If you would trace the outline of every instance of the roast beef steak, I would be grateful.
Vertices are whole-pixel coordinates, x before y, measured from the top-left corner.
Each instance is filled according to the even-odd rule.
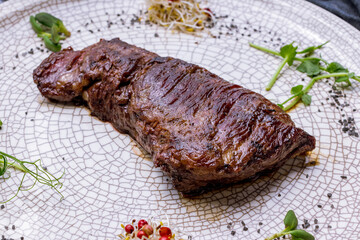
[[[42,95],[49,99],[63,102],[76,101],[83,101],[95,116],[104,121],[110,122],[118,131],[128,134],[151,155],[155,166],[160,168],[170,176],[176,189],[187,195],[195,195],[211,189],[248,179],[266,170],[276,169],[286,161],[298,155],[314,149],[316,140],[303,130],[295,126],[289,115],[280,108],[259,94],[227,81],[199,66],[171,57],[161,57],[144,49],[125,43],[117,38],[109,41],[103,40],[80,51],[74,51],[71,47],[50,55],[34,70],[33,77]]]

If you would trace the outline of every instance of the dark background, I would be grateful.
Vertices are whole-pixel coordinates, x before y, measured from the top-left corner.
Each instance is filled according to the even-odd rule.
[[[331,12],[340,17],[355,27],[360,30],[360,0],[306,0],[313,3]],[[8,1],[9,0],[0,0],[0,3]]]
[[[331,12],[340,17],[346,21],[351,24],[359,30],[360,30],[360,0],[306,0],[313,3]]]

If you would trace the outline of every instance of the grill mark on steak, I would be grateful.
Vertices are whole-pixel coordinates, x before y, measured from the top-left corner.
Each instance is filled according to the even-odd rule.
[[[242,87],[228,82],[200,67],[172,57],[161,57],[156,54],[115,39],[108,41],[103,40],[80,51],[74,51],[70,48],[52,54],[39,65],[34,71],[33,77],[42,95],[52,100],[68,102],[82,98],[95,116],[102,120],[111,122],[118,131],[129,134],[133,138],[152,156],[155,166],[160,168],[170,176],[175,188],[187,195],[194,195],[210,189],[252,178],[260,173],[280,166],[288,159],[315,148],[315,139],[304,131],[295,127],[289,116],[278,107],[260,95]]]
[[[162,97],[163,98],[164,98],[174,91],[173,90],[178,86],[176,85],[180,84],[183,79],[187,77],[191,78],[192,73],[194,73],[198,67],[197,66],[192,66],[190,69],[186,69],[186,73],[184,74],[183,72],[179,72],[178,75],[169,75],[169,76],[164,82],[164,86],[169,86],[169,88]],[[176,68],[177,64],[172,68]],[[172,101],[169,102],[173,102],[173,99]],[[165,65],[164,67],[166,67]],[[176,95],[176,92],[175,93]]]

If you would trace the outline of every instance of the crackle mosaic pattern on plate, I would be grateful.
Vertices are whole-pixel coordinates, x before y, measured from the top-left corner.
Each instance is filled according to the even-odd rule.
[[[305,159],[299,158],[289,161],[277,172],[251,182],[211,192],[193,199],[182,198],[174,189],[166,176],[148,160],[129,137],[118,133],[108,124],[91,117],[85,108],[53,103],[42,98],[32,81],[32,70],[49,54],[36,49],[41,43],[30,28],[27,17],[41,11],[50,12],[62,18],[74,34],[63,45],[79,49],[96,42],[101,38],[110,39],[116,37],[164,56],[169,55],[204,66],[225,79],[256,91],[277,102],[286,98],[293,80],[301,80],[302,76],[292,71],[285,71],[271,92],[264,92],[264,79],[269,79],[279,59],[248,48],[249,41],[274,48],[297,39],[304,46],[331,40],[323,52],[324,57],[342,62],[350,69],[360,73],[356,60],[360,58],[359,33],[353,28],[329,13],[303,1],[221,1],[209,1],[208,5],[217,13],[230,15],[224,21],[229,24],[232,18],[239,27],[239,32],[218,39],[197,37],[167,32],[160,28],[136,24],[132,26],[129,21],[143,6],[142,1],[23,1],[9,1],[0,6],[0,49],[2,53],[0,57],[0,118],[5,122],[0,137],[0,148],[21,158],[42,159],[48,170],[55,173],[66,169],[63,192],[65,200],[59,203],[57,194],[45,187],[38,187],[33,191],[24,193],[0,211],[0,228],[5,237],[32,239],[115,239],[120,230],[120,224],[125,223],[136,217],[146,217],[162,209],[178,227],[196,239],[261,239],[278,228],[286,211],[293,208],[299,216],[300,224],[305,217],[311,224],[309,230],[319,239],[351,239],[360,234],[358,227],[360,221],[359,200],[359,164],[356,157],[359,148],[359,139],[342,133],[338,120],[342,114],[351,114],[356,123],[360,121],[359,112],[351,112],[359,103],[359,84],[355,84],[352,90],[345,90],[349,106],[342,111],[331,106],[331,99],[327,101],[331,87],[323,81],[313,89],[313,103],[311,107],[299,107],[289,113],[295,122],[317,138],[317,149]],[[13,174],[13,179],[0,182],[1,196],[9,196],[15,189],[20,176]],[[236,235],[232,237],[226,225],[230,222],[235,222],[234,228]],[[308,166],[307,161],[318,161],[317,166]],[[312,222],[318,218],[318,229]],[[26,54],[32,47],[35,54]],[[125,25],[121,24],[120,17],[126,21]],[[115,23],[108,28],[109,20]],[[332,198],[328,198],[326,193],[332,193]],[[4,231],[5,226],[10,226],[10,230]],[[246,223],[246,231],[240,221]]]

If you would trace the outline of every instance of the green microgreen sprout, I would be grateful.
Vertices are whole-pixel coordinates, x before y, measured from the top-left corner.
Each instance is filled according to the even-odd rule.
[[[321,48],[328,43],[330,42],[328,41],[326,41],[326,42],[317,46],[311,46],[303,50],[304,51],[297,52],[297,54],[305,54],[305,56],[311,56],[315,51],[316,50]]]
[[[34,31],[37,33],[38,37],[42,38],[44,42],[46,47],[53,52],[57,52],[61,50],[60,40],[63,40],[72,35],[66,28],[61,20],[47,13],[42,12],[30,17],[30,23]]]
[[[71,35],[71,34],[66,28],[61,20],[57,18],[50,14],[43,12],[42,12],[35,15],[35,19],[40,23],[47,27],[52,28],[53,26],[57,26],[59,30],[59,32],[65,34],[65,36],[70,37]]]
[[[293,63],[294,59],[296,55],[296,51],[298,47],[294,47],[292,42],[291,44],[283,46],[280,50],[280,56],[283,57],[283,60],[279,66],[277,70],[266,87],[265,89],[268,91],[271,90],[272,87],[275,83],[281,71],[286,64],[287,63],[290,67]]]
[[[61,46],[60,44],[56,44],[46,35],[41,35],[45,45],[48,49],[54,52],[59,52],[61,50]]]
[[[10,173],[6,178],[5,174],[10,166],[14,168],[23,172],[24,172],[23,176],[17,189],[16,193],[10,198],[6,200],[0,202],[1,204],[9,202],[13,199],[18,195],[20,191],[28,191],[32,189],[37,183],[43,184],[49,186],[61,195],[61,201],[64,197],[59,190],[61,189],[63,184],[60,181],[64,174],[64,172],[60,177],[56,177],[50,173],[45,170],[41,165],[41,160],[34,161],[36,162],[24,161],[20,160],[15,157],[0,151],[0,175],[3,179],[7,179],[11,177]],[[34,180],[33,184],[29,187],[25,188],[23,186],[26,175],[30,175]]]
[[[307,106],[311,104],[311,95],[307,94],[317,80],[328,78],[335,78],[335,84],[340,84],[344,87],[351,86],[350,78],[360,82],[360,76],[356,76],[355,73],[351,72],[339,63],[335,62],[328,63],[325,59],[310,56],[317,50],[320,49],[330,41],[324,43],[317,46],[311,46],[301,51],[296,51],[298,47],[293,46],[294,42],[291,43],[282,47],[279,52],[251,43],[248,44],[254,48],[283,58],[282,62],[268,84],[265,89],[270,90],[275,83],[281,71],[287,62],[289,66],[292,66],[294,61],[300,62],[296,69],[297,71],[308,74],[306,75],[312,78],[309,83],[304,87],[303,85],[299,85],[292,87],[290,92],[292,96],[279,105],[284,111],[288,111],[300,101],[304,103]],[[295,57],[299,54],[304,56],[302,57]]]
[[[39,34],[43,32],[44,30],[41,26],[36,20],[34,16],[30,16],[30,22],[32,27],[35,32]]]
[[[322,70],[320,64],[320,60],[318,59],[310,59],[312,60],[307,60],[302,62],[296,69],[297,70],[303,73],[305,73],[310,77],[316,76],[316,75],[320,74],[321,70]]]
[[[304,230],[298,229],[296,229],[298,225],[298,220],[293,210],[289,210],[286,215],[284,219],[284,221],[285,229],[265,239],[266,240],[271,240],[279,238],[286,235],[291,235],[293,240],[315,240],[314,236]]]

